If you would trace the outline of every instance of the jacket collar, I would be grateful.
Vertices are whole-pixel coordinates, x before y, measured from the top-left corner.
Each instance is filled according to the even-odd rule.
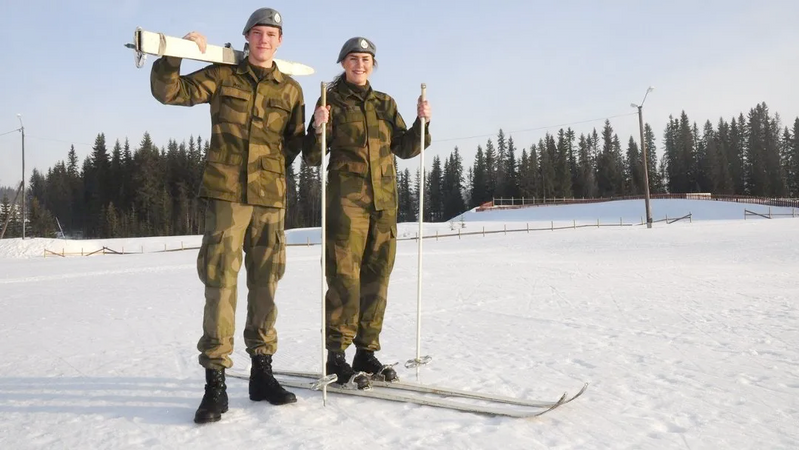
[[[274,81],[279,84],[284,82],[285,78],[284,74],[280,71],[276,63],[273,60],[272,65],[273,70],[269,73],[265,79]],[[249,66],[248,59],[244,58],[237,66],[236,69],[236,73],[241,75],[246,74],[250,74],[257,82],[258,78],[254,73]]]

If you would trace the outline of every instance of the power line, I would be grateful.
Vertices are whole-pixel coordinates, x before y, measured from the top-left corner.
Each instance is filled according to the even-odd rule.
[[[69,141],[56,139],[46,138],[35,136],[27,135],[27,137],[41,140],[50,141],[69,144],[78,145],[83,145],[91,147],[93,147],[93,144],[83,143],[84,142]]]
[[[0,136],[6,135],[14,132],[20,131],[20,129],[16,129],[0,134]]]
[[[636,112],[628,113],[602,117],[591,119],[538,127],[514,130],[507,131],[506,134],[521,133],[544,130],[548,129],[601,121],[638,114]],[[26,137],[47,141],[76,145],[82,145],[90,147],[94,147],[94,144],[41,137],[33,135],[28,135]],[[495,136],[495,132],[486,134],[458,137],[439,139],[435,139],[435,142],[447,142]],[[0,136],[18,131],[18,129],[1,134]]]
[[[519,133],[544,130],[547,129],[567,126],[593,122],[606,120],[614,118],[630,116],[638,113],[636,112],[621,114],[586,120],[560,124],[526,129],[513,130],[505,132],[505,134]],[[451,141],[471,139],[485,137],[491,137],[495,136],[495,132],[490,134],[486,134],[463,137],[440,139],[436,139],[435,142],[446,142]]]

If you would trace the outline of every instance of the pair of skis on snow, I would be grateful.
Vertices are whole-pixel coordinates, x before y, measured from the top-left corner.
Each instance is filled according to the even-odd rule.
[[[326,238],[326,217],[325,202],[326,189],[321,190],[321,248],[322,360],[321,373],[299,372],[275,372],[284,386],[322,391],[323,403],[327,398],[327,392],[423,405],[489,415],[522,418],[539,416],[571,401],[583,394],[587,387],[587,383],[574,395],[570,397],[565,393],[555,401],[530,400],[426,385],[417,383],[373,381],[370,390],[360,390],[332,384],[336,379],[335,375],[326,375],[325,353],[326,305],[325,300],[326,284],[324,251]],[[134,50],[136,67],[142,68],[147,55],[168,56],[220,64],[236,65],[247,57],[247,46],[241,51],[233,49],[229,43],[223,46],[207,45],[205,52],[201,52],[196,44],[192,41],[136,28],[132,42],[124,45]],[[430,362],[431,356],[421,356],[422,249],[425,173],[424,162],[425,120],[421,120],[420,187],[419,204],[418,260],[417,309],[417,336],[416,357],[406,362],[406,368],[415,368],[418,381],[420,367]],[[280,71],[289,75],[300,76],[314,74],[314,69],[304,64],[280,59],[274,59]],[[326,186],[326,125],[323,125],[321,140],[322,156],[321,173],[321,186]],[[326,106],[327,83],[321,82],[322,107]],[[248,379],[248,375],[229,371],[230,377]],[[421,84],[421,100],[426,100],[426,84]]]
[[[490,394],[401,381],[390,382],[371,380],[371,388],[363,390],[335,385],[327,385],[326,389],[332,393],[420,405],[485,415],[518,418],[531,418],[540,416],[572,401],[582,395],[588,387],[587,383],[575,394],[571,396],[565,393],[555,401],[535,400]],[[309,372],[275,371],[274,374],[283,386],[287,387],[314,390],[320,390],[320,374]],[[250,375],[229,370],[226,376],[248,380]]]

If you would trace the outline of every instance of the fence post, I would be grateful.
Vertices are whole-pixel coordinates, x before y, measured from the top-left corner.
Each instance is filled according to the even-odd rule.
[[[483,225],[482,230],[483,237],[485,237],[485,225],[484,227]]]
[[[144,254],[143,253],[143,245],[141,245],[141,249],[140,253]]]
[[[526,230],[529,235],[529,223],[530,222],[526,223]]]
[[[554,221],[551,221],[551,231],[554,231]]]
[[[437,229],[436,232],[436,241],[438,241],[439,233]]]
[[[458,235],[460,241],[461,238],[461,228],[458,228]]]
[[[507,233],[507,225],[505,224],[503,224],[503,228],[505,236]]]
[[[690,223],[692,223],[692,214],[689,210],[689,216],[688,214],[689,222]]]
[[[573,229],[576,229],[576,219],[573,219]]]
[[[597,218],[597,228],[601,227],[600,226],[600,220],[601,219]]]
[[[769,205],[769,218],[772,219],[772,215],[771,208]]]
[[[181,250],[184,250],[184,244],[182,240],[181,243]]]
[[[122,248],[122,254],[126,253],[124,251],[124,246],[120,247]]]

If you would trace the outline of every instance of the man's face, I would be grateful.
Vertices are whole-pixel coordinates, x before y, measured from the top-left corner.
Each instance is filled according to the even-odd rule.
[[[279,28],[269,26],[257,25],[250,29],[246,37],[249,47],[250,58],[256,63],[260,64],[265,63],[271,63],[273,57],[275,52],[282,42],[282,36]]]

